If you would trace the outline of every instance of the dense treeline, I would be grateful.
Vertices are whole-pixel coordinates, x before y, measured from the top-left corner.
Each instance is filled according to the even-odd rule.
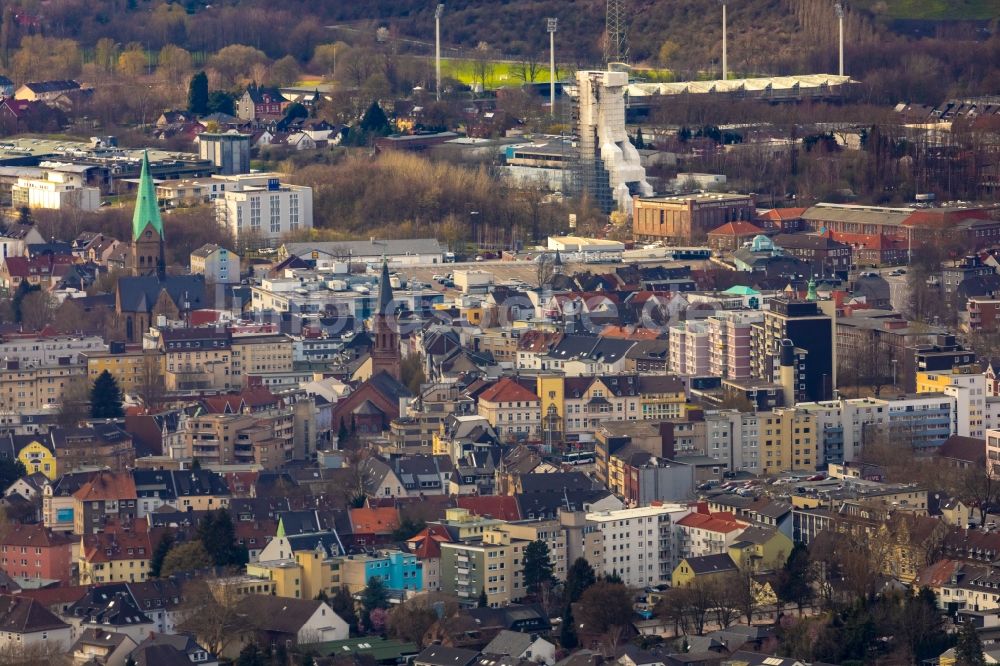
[[[191,65],[211,67],[218,87],[237,86],[246,78],[284,83],[301,67],[326,75],[337,56],[331,45],[338,42],[393,55],[430,55],[434,3],[415,0],[316,3],[294,0],[277,5],[261,0],[203,3],[190,0],[182,4],[136,0],[52,0],[41,10],[32,2],[7,3],[0,32],[0,60],[16,80],[78,75],[91,62],[100,71],[108,71],[108,48],[122,50],[110,59],[117,74],[156,70],[165,48],[182,49],[187,55],[168,51],[169,70],[177,75]],[[847,72],[865,82],[865,99],[876,104],[906,100],[935,104],[946,96],[994,93],[1000,85],[1000,42],[995,19],[940,29],[933,38],[915,39],[892,32],[879,13],[884,3],[867,3],[873,10],[847,8]],[[443,29],[445,43],[470,51],[485,44],[496,57],[539,60],[548,48],[543,18],[553,16],[560,18],[559,59],[582,67],[601,62],[605,0],[507,0],[499,11],[495,2],[458,0],[448,3]],[[735,76],[836,71],[837,19],[828,0],[754,0],[730,5],[730,68]],[[670,68],[680,79],[718,75],[721,27],[715,4],[708,10],[702,0],[630,0],[630,38],[632,62]],[[418,66],[404,77],[407,84],[426,82],[431,68]],[[235,44],[243,51],[217,54]],[[40,35],[50,39],[43,43],[30,41]],[[18,48],[28,46],[18,59]],[[280,63],[278,77],[271,72]]]
[[[391,238],[435,236],[457,248],[463,241],[473,240],[473,230],[486,246],[518,240],[525,242],[566,228],[569,212],[577,213],[581,227],[596,224],[597,216],[586,204],[548,203],[540,192],[509,189],[484,168],[470,169],[409,154],[392,152],[380,155],[374,159],[358,154],[348,156],[335,164],[310,166],[297,170],[292,178],[295,182],[313,187],[315,226],[322,230],[325,237],[354,238],[372,236]]]

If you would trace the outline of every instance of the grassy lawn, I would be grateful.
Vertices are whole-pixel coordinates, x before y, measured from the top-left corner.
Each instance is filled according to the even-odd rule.
[[[306,75],[298,80],[295,85],[298,87],[305,87],[314,86],[327,83],[326,79],[324,77],[312,75]]]
[[[868,9],[892,18],[934,20],[990,20],[996,16],[999,7],[997,0],[859,0],[858,4],[863,5]]]
[[[524,81],[520,74],[522,67],[519,63],[507,62],[490,62],[486,79],[486,88],[491,89],[506,87],[514,87],[523,85]],[[469,86],[478,81],[475,61],[464,59],[446,59],[442,58],[442,76],[453,78]],[[538,63],[534,83],[547,83],[549,79],[548,61]]]

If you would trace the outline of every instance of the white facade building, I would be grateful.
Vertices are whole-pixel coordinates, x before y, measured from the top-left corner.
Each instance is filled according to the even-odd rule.
[[[270,175],[264,185],[243,185],[240,176],[227,177],[238,185],[238,189],[228,189],[214,200],[219,221],[232,235],[240,245],[252,247],[275,247],[284,236],[292,232],[311,229],[313,225],[313,210],[312,189],[304,186],[281,184],[276,175]],[[260,178],[260,174],[252,174],[246,178]]]
[[[52,168],[40,168],[34,173],[26,173],[18,178],[16,183],[11,186],[11,195],[12,205],[16,208],[24,207],[55,210],[70,210],[93,211],[100,207],[100,189],[87,186],[82,173],[62,170],[56,164]]]
[[[641,588],[670,580],[671,574],[679,559],[674,524],[692,511],[686,505],[654,503],[652,506],[590,513],[586,514],[586,520],[602,533],[604,566],[601,572],[606,575],[617,574],[627,586]]]
[[[191,253],[190,258],[190,267],[191,273],[204,275],[207,283],[218,284],[231,284],[240,282],[241,271],[240,258],[236,253],[214,244],[206,244]]]
[[[80,354],[107,351],[107,346],[100,336],[75,337],[67,336],[45,337],[13,338],[0,343],[0,360],[15,360],[20,362],[22,366],[58,366],[60,358],[70,357],[72,363],[78,363]]]

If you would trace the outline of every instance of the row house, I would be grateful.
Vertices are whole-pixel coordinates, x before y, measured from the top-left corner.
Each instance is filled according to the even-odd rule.
[[[707,507],[699,507],[699,511],[686,516],[677,523],[679,546],[684,557],[696,557],[726,553],[740,535],[751,524],[736,519],[732,513],[724,512],[709,513]]]
[[[27,365],[15,360],[0,360],[0,410],[21,413],[53,408],[61,403],[65,389],[75,380],[86,376],[86,365],[70,363],[69,358],[63,358],[59,363],[50,365]]]
[[[26,580],[45,581],[57,581],[62,585],[70,585],[73,575],[72,549],[74,540],[66,534],[53,531],[41,525],[26,525],[17,523],[12,525],[0,537],[0,568],[9,576]]]
[[[85,585],[101,583],[122,582],[141,582],[147,580],[152,554],[152,546],[148,531],[143,528],[135,531],[129,530],[121,530],[85,535],[81,538],[80,553],[78,563],[80,583]]]
[[[542,375],[537,378],[537,394],[542,398],[543,430],[556,438],[561,434],[571,441],[593,441],[595,431],[600,424],[607,421],[659,420],[680,419],[687,399],[682,381],[675,376],[657,375],[621,374],[586,377],[564,377],[557,375]]]
[[[73,494],[73,532],[78,535],[95,534],[103,531],[106,525],[111,522],[122,524],[132,523],[137,516],[137,496],[135,482],[128,472],[99,471],[88,480]]]
[[[231,351],[231,334],[226,330],[213,327],[176,329],[160,329],[153,334],[152,346],[162,354],[162,368],[166,390],[172,391],[187,391],[205,389],[222,389],[239,388],[241,384],[239,377],[232,374]]]
[[[265,469],[278,469],[293,458],[295,416],[292,407],[246,413],[203,414],[196,416],[183,416],[178,427],[179,438],[178,445],[180,456],[199,460],[205,466],[219,466],[237,464],[253,464]]]
[[[516,440],[539,439],[541,434],[541,411],[539,397],[513,379],[504,377],[480,394],[478,400],[478,414],[486,419],[502,440]]]

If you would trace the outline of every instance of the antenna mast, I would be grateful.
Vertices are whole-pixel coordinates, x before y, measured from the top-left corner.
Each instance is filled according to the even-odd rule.
[[[627,63],[629,59],[629,50],[627,36],[627,30],[625,0],[607,0],[606,21],[607,40],[605,54],[605,62],[609,67],[613,63]]]

